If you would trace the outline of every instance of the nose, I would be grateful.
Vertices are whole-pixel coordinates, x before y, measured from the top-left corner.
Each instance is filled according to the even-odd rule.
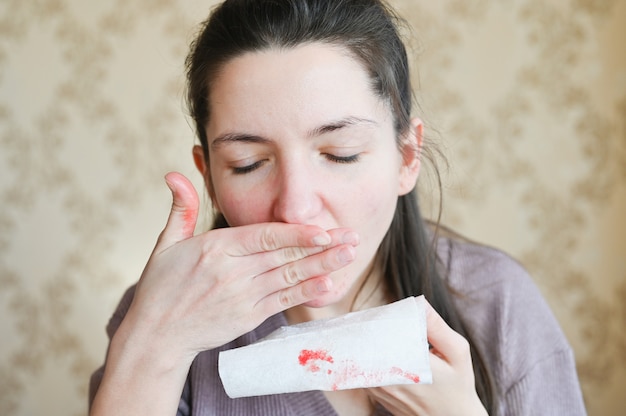
[[[288,223],[307,224],[313,224],[316,217],[320,214],[322,207],[322,201],[318,192],[319,190],[314,171],[305,163],[291,161],[284,164],[279,173],[274,201],[273,212],[276,221]]]

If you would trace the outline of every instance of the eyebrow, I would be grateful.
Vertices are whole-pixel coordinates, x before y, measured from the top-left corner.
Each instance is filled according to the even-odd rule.
[[[344,128],[356,125],[377,125],[378,123],[374,120],[350,116],[318,126],[307,133],[307,137],[317,137]],[[267,143],[271,141],[270,139],[257,135],[245,133],[237,133],[231,132],[220,135],[211,142],[211,148],[215,150],[227,143]]]
[[[379,124],[373,120],[356,117],[347,117],[342,119],[325,124],[314,129],[309,132],[308,137],[314,137],[319,136],[344,128],[355,125],[374,125]]]
[[[270,140],[261,136],[243,133],[226,133],[219,136],[212,141],[210,146],[214,150],[216,150],[224,144],[229,143],[268,143]]]

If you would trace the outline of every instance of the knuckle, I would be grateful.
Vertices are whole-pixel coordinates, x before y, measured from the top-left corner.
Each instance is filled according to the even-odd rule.
[[[295,305],[294,298],[290,291],[284,290],[285,291],[281,291],[278,295],[278,300],[279,304],[282,309],[286,309],[294,305]]]
[[[208,251],[216,247],[222,246],[215,243],[226,240],[227,235],[224,234],[223,230],[219,229],[216,230],[211,230],[207,232],[203,233],[197,237],[201,239],[203,250]]]
[[[291,262],[296,261],[305,257],[305,255],[302,251],[301,249],[294,247],[288,247],[283,250],[282,256],[283,254],[283,260],[286,262]]]
[[[201,253],[202,257],[206,259],[210,259],[218,257],[225,254],[222,248],[217,244],[215,239],[207,236],[205,236],[202,241],[201,246]]]
[[[460,340],[459,341],[459,348],[461,351],[468,352],[470,351],[470,346],[469,342],[465,337],[461,336],[459,336]]]
[[[463,357],[469,359],[471,356],[470,345],[467,339],[459,334],[456,344],[456,353],[457,353],[459,357]]]
[[[306,282],[310,284],[303,284],[299,287],[301,287],[300,296],[302,297],[302,301],[313,299],[317,293],[317,292],[314,286],[314,284],[311,280],[311,282]]]
[[[290,285],[294,285],[301,281],[301,279],[299,271],[293,264],[287,264],[283,269],[283,276],[286,283]]]
[[[276,235],[270,227],[264,227],[260,233],[259,242],[260,249],[263,251],[270,251],[275,249],[277,241]]]
[[[337,268],[336,264],[337,262],[336,257],[336,253],[331,253],[333,254],[326,255],[321,258],[320,265],[322,271],[324,272],[328,272],[333,271]]]

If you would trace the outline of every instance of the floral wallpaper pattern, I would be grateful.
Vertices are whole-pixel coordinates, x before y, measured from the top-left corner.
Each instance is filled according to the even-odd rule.
[[[93,0],[1,0],[0,5],[0,331],[0,415],[85,415],[88,376],[103,361],[107,340],[103,329],[124,289],[137,279],[169,212],[170,198],[162,178],[171,169],[188,174],[201,189],[201,180],[194,171],[190,152],[195,139],[183,105],[183,59],[198,24],[206,16],[214,1],[186,0],[97,1]],[[529,270],[555,312],[576,352],[578,368],[590,415],[619,415],[624,407],[623,386],[626,381],[626,71],[626,0],[513,0],[502,2],[482,0],[393,0],[410,24],[418,113],[426,122],[429,136],[445,156],[438,164],[443,180],[443,222],[470,238],[501,248],[518,258]],[[422,201],[435,217],[439,200],[432,168],[422,179]]]

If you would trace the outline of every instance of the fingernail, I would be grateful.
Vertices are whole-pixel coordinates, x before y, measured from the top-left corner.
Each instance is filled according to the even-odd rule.
[[[323,234],[319,234],[312,238],[314,239],[312,240],[315,245],[322,246],[330,244],[332,240],[329,234],[325,233]]]
[[[346,244],[357,245],[359,244],[359,236],[356,232],[352,231],[347,231],[349,232],[344,233],[342,237],[342,243]]]
[[[316,288],[317,292],[322,293],[328,292],[330,290],[330,286],[329,281],[325,280],[322,280],[316,284]]]
[[[346,264],[350,262],[354,259],[354,255],[353,250],[351,250],[347,247],[343,247],[338,253],[338,257],[339,259],[342,264]]]

